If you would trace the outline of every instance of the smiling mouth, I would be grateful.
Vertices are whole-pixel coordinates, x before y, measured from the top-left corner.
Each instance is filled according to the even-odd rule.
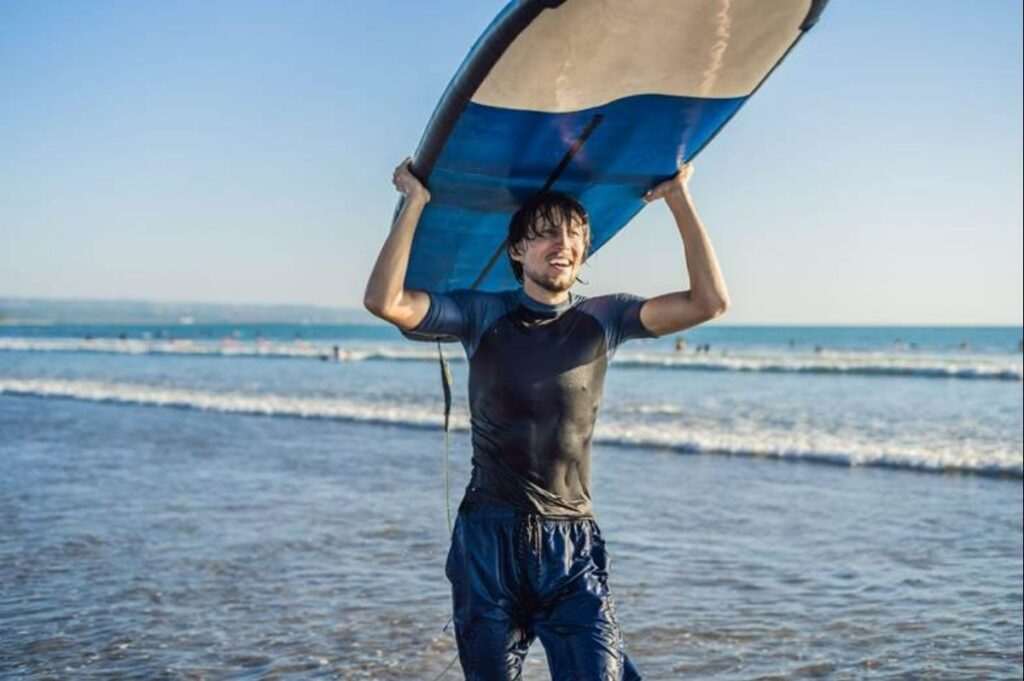
[[[566,258],[554,258],[548,261],[548,266],[561,271],[567,271],[571,270],[572,265],[570,260]]]

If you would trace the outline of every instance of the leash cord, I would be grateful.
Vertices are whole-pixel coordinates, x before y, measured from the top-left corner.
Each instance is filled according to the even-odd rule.
[[[449,466],[450,450],[450,421],[452,401],[452,378],[449,364],[444,355],[440,340],[437,344],[444,400],[443,439],[443,455],[444,499],[448,537],[452,535],[453,530],[450,506],[450,470]],[[445,668],[431,681],[438,681],[446,675],[458,659],[457,653]],[[442,631],[445,631],[453,620],[449,619]]]

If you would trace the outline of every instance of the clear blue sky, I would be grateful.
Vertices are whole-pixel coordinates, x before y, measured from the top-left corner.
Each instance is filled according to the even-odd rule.
[[[500,0],[378,2],[304,1],[78,2],[0,0],[0,296],[319,304],[357,308],[373,260],[387,230],[395,199],[389,180],[394,165],[414,148],[439,95],[477,35],[504,3]],[[833,0],[821,22],[700,158],[692,185],[734,300],[725,323],[1022,323],[1022,15],[1018,0]],[[681,245],[666,208],[652,205],[591,262],[585,294],[625,290],[650,296],[685,286]]]

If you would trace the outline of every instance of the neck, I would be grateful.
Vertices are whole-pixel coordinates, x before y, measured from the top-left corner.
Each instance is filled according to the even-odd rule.
[[[528,278],[525,278],[523,288],[526,295],[538,302],[548,305],[557,305],[564,302],[569,299],[569,291],[567,290],[555,293],[538,285]]]

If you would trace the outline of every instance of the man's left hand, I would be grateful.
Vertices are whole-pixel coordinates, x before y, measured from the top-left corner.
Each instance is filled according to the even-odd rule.
[[[659,199],[664,199],[670,201],[677,199],[685,199],[688,195],[688,183],[693,173],[693,165],[690,163],[685,163],[680,168],[676,175],[670,179],[659,184],[647,192],[643,197],[646,202],[650,203]]]

